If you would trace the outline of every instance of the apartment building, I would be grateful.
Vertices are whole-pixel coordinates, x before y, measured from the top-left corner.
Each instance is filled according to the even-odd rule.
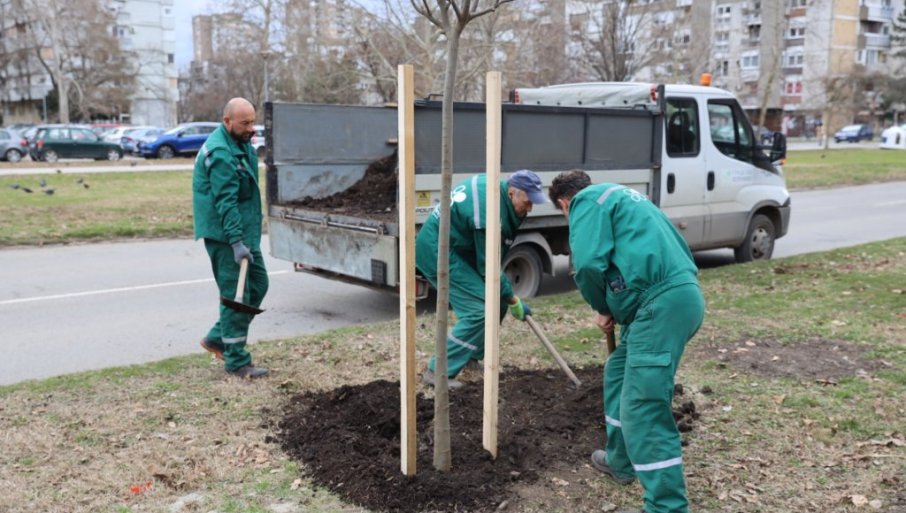
[[[126,120],[132,124],[170,127],[177,123],[177,103],[179,99],[178,82],[178,73],[175,61],[176,42],[174,10],[174,0],[111,0],[110,7],[116,14],[116,30],[122,49],[135,53],[137,67],[136,86],[131,98],[131,109]]]
[[[892,0],[643,0],[621,10],[623,29],[637,34],[627,49],[630,53],[644,52],[644,58],[636,58],[629,80],[697,83],[701,72],[712,74],[713,85],[733,92],[754,121],[760,124],[763,112],[765,127],[783,131],[791,136],[812,135],[827,123],[829,132],[854,121],[874,122],[878,114],[879,97],[876,87],[878,77],[889,75],[901,63],[892,58],[890,31],[897,12]],[[609,6],[623,2],[584,0],[569,0],[566,14],[573,22],[571,54],[581,50],[576,41],[595,36],[602,26]]]
[[[127,109],[119,113],[117,121],[164,126],[170,126],[176,122],[177,74],[174,58],[175,42],[173,0],[102,0],[101,6],[112,14],[113,23],[109,29],[118,39],[121,49],[134,55],[136,84]],[[24,0],[0,0],[0,110],[3,114],[5,123],[55,121],[46,112],[46,98],[54,90],[53,81],[41,61],[52,62],[54,55],[49,39],[36,19],[34,9],[43,4]]]
[[[31,24],[21,0],[0,0],[0,111],[4,124],[41,121],[46,119],[46,98],[53,88],[52,81],[41,64],[38,54],[30,36]]]

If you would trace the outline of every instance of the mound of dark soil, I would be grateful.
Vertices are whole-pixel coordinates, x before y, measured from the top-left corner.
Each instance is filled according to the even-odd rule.
[[[359,386],[346,386],[326,392],[302,394],[293,398],[278,426],[278,441],[290,456],[304,463],[307,472],[316,484],[326,487],[347,501],[377,511],[492,511],[512,494],[513,487],[535,483],[542,476],[561,473],[564,479],[575,480],[575,470],[585,466],[593,449],[603,447],[605,440],[602,403],[601,367],[576,371],[584,386],[575,390],[558,370],[534,371],[507,369],[500,376],[498,459],[493,461],[482,446],[482,383],[469,384],[451,393],[452,471],[443,474],[433,470],[433,401],[421,394],[417,399],[418,473],[409,479],[400,472],[400,415],[399,382],[377,381]],[[690,400],[673,413],[690,430],[694,407]]]
[[[295,204],[300,206],[321,212],[333,212],[344,215],[382,220],[386,222],[395,222],[397,218],[397,191],[398,187],[397,172],[397,156],[395,151],[392,155],[373,161],[368,167],[363,178],[342,192],[323,198],[317,198],[307,197]]]

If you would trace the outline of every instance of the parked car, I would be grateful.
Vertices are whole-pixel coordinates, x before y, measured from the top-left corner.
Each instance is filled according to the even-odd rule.
[[[834,135],[835,142],[847,141],[850,142],[859,142],[862,140],[867,140],[869,141],[873,139],[873,131],[870,125],[864,124],[856,124],[845,126]]]
[[[123,136],[130,131],[140,127],[126,126],[120,126],[118,127],[108,128],[99,133],[100,128],[93,129],[94,132],[107,142],[118,143]]]
[[[265,152],[266,146],[266,142],[264,130],[264,125],[254,125],[255,133],[252,139],[251,143],[255,150],[259,158],[263,158]]]
[[[100,137],[102,137],[106,135],[112,131],[123,126],[122,124],[118,123],[101,122],[99,123],[92,123],[89,127],[91,131]]]
[[[773,143],[774,136],[774,132],[770,130],[765,127],[756,125],[753,128],[760,145],[770,147]]]
[[[906,124],[890,127],[883,131],[880,137],[881,140],[879,148],[883,149],[891,149],[906,150]]]
[[[12,130],[8,129],[0,129],[0,160],[2,160],[14,163],[19,162],[28,153],[27,144],[23,144],[24,140],[19,134]]]
[[[117,160],[122,158],[123,152],[119,145],[104,141],[88,128],[69,125],[46,125],[38,127],[34,139],[29,146],[29,152],[32,159],[50,162],[54,162],[61,158],[83,158]]]
[[[168,159],[178,155],[185,155],[197,153],[208,137],[218,127],[220,123],[208,122],[196,122],[179,125],[165,132],[152,142],[140,144],[140,154],[146,158],[155,158]]]
[[[129,131],[119,139],[120,145],[125,152],[132,154],[138,154],[138,145],[141,141],[152,142],[157,139],[158,136],[164,132],[163,129],[156,127],[141,127]]]

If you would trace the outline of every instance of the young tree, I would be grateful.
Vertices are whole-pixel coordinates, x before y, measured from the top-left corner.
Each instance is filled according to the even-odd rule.
[[[448,471],[451,467],[450,430],[449,423],[449,394],[447,378],[447,355],[446,346],[449,304],[449,270],[450,198],[452,177],[453,99],[457,69],[459,46],[462,33],[470,22],[495,11],[512,0],[435,0],[434,5],[430,5],[430,0],[410,0],[415,11],[441,30],[446,39],[446,67],[442,100],[441,189],[438,259],[437,319],[435,344],[436,348],[435,430],[434,467],[441,471]]]

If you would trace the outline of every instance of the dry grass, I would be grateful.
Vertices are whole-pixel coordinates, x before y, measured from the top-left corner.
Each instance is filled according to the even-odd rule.
[[[852,249],[761,264],[707,270],[701,276],[710,306],[705,326],[688,351],[678,378],[702,415],[685,450],[688,487],[695,512],[906,512],[906,424],[906,351],[906,296],[895,285],[906,273],[906,239]],[[397,323],[388,322],[293,339],[258,343],[252,348],[257,362],[272,369],[273,376],[256,384],[225,377],[217,364],[205,355],[177,358],[154,364],[86,373],[0,389],[0,511],[25,512],[310,512],[361,511],[324,491],[312,489],[302,469],[269,441],[285,400],[299,392],[397,378]],[[854,375],[831,385],[789,377],[772,377],[746,371],[718,359],[718,351],[738,346],[742,340],[781,340],[791,345],[816,337],[867,348],[872,359],[885,362],[882,371]],[[639,487],[617,487],[581,471],[566,489],[543,479],[532,489],[516,490],[507,511],[602,511],[638,505]],[[601,363],[603,348],[580,296],[572,293],[534,300],[535,317],[574,365]],[[501,331],[503,361],[524,368],[554,367],[527,327],[508,319]],[[828,290],[844,291],[865,284],[852,303],[830,303],[824,308],[786,301],[787,314],[773,316],[768,324],[761,295],[771,293],[776,302],[797,291],[821,296]],[[433,340],[432,315],[419,317],[419,360],[424,363]],[[817,277],[770,271],[779,265],[814,272]],[[574,509],[570,495],[596,507]],[[831,265],[859,261],[862,265]]]

